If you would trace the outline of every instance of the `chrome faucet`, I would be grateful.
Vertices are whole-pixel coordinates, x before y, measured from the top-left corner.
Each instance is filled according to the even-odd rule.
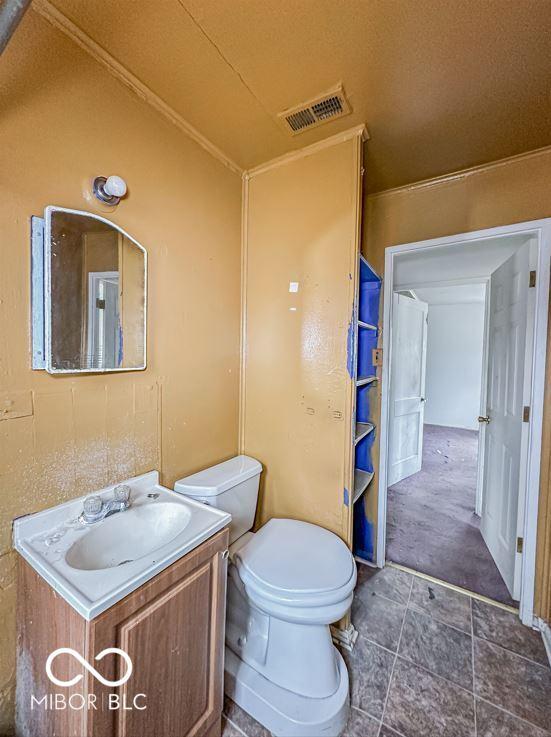
[[[114,488],[114,495],[113,499],[104,502],[99,495],[92,495],[86,498],[83,506],[83,510],[78,519],[81,524],[90,525],[95,523],[113,514],[124,511],[130,507],[130,496],[131,490],[128,485],[122,484]]]

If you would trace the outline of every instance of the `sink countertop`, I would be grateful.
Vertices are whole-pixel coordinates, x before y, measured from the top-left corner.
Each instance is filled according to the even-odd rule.
[[[232,516],[213,507],[202,504],[160,485],[158,471],[151,472],[119,482],[94,493],[106,500],[112,498],[114,487],[122,483],[131,486],[131,508],[88,526],[77,522],[86,495],[43,511],[16,519],[13,525],[13,546],[42,578],[48,582],[67,602],[87,620],[93,619],[229,524]],[[168,542],[142,557],[111,567],[89,570],[71,567],[66,560],[67,551],[87,534],[117,516],[130,514],[134,509],[167,502],[185,506],[190,514],[189,521],[182,531]],[[150,498],[147,494],[156,494],[158,498]]]

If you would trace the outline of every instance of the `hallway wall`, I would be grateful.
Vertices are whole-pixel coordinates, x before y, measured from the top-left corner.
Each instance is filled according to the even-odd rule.
[[[477,418],[480,412],[480,404],[483,352],[484,326],[484,302],[452,304],[429,304],[425,395],[426,399],[424,422],[428,424],[474,430],[478,430]]]

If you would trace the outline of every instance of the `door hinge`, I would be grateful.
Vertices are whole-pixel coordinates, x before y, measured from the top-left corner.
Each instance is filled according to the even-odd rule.
[[[106,304],[104,299],[97,298],[96,301],[96,308],[99,309],[105,309]]]
[[[531,270],[529,276],[529,287],[532,288],[536,286],[536,270]]]
[[[523,552],[523,538],[521,537],[517,537],[517,553],[522,554]]]
[[[524,406],[523,409],[523,422],[529,422],[530,420],[530,407],[528,406]]]

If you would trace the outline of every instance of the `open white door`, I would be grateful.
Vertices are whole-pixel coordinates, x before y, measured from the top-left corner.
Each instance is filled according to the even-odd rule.
[[[484,460],[484,487],[481,522],[482,535],[513,599],[518,600],[520,596],[521,551],[517,549],[517,536],[522,535],[523,511],[526,479],[520,468],[525,469],[529,426],[523,420],[523,408],[530,395],[530,371],[525,371],[526,358],[531,352],[532,343],[531,320],[527,319],[533,307],[529,298],[530,248],[526,245],[517,251],[491,275],[489,309],[487,411],[481,421],[487,421]]]
[[[394,292],[393,299],[391,370],[391,388],[389,422],[389,450],[388,487],[421,470],[422,461],[427,337],[427,324],[428,304]]]

